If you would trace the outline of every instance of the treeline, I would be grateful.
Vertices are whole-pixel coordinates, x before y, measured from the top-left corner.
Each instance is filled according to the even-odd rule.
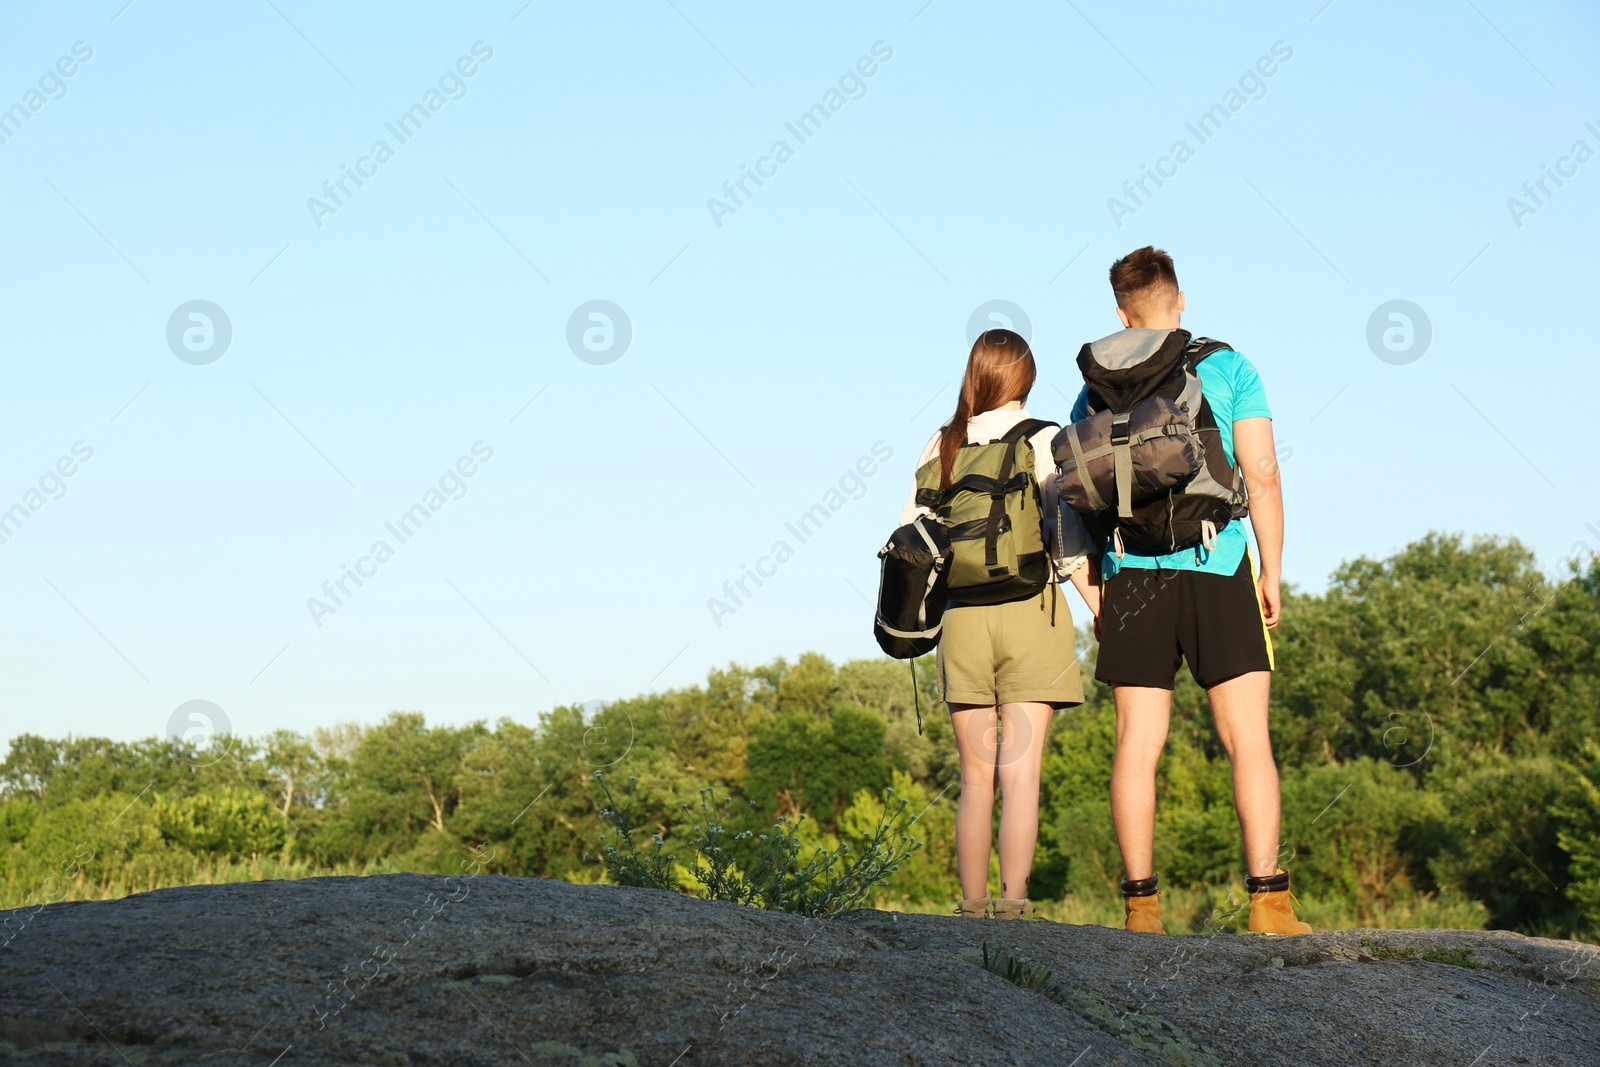
[[[604,799],[593,772],[617,788],[635,777],[635,797],[687,870],[685,836],[704,789],[731,799],[732,829],[764,829],[776,816],[807,814],[802,833],[827,846],[874,826],[889,786],[922,814],[912,830],[926,844],[885,888],[883,904],[917,906],[958,896],[951,831],[959,771],[947,716],[932,703],[932,657],[918,667],[927,731],[918,735],[908,666],[879,658],[835,665],[809,654],[796,661],[712,671],[704,685],[617,701],[596,711],[560,706],[534,721],[430,727],[420,712],[396,712],[381,724],[237,739],[196,751],[172,740],[16,737],[0,772],[0,907],[234,877],[243,869],[272,876],[405,870],[456,872],[470,855],[497,873],[596,881]],[[1358,560],[1340,567],[1325,594],[1289,594],[1277,644],[1272,731],[1283,778],[1285,861],[1305,902],[1348,923],[1452,922],[1595,940],[1600,911],[1600,563],[1549,580],[1517,541],[1432,535],[1384,561]],[[1057,715],[1045,762],[1041,839],[1032,897],[1114,900],[1120,868],[1106,797],[1115,735],[1109,692],[1096,685],[1086,706]],[[1202,695],[1185,673],[1175,696],[1172,734],[1161,774],[1157,864],[1166,887],[1236,888],[1243,876],[1229,770]]]

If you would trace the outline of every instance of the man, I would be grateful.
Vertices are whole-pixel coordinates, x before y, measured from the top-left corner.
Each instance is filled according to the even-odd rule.
[[[1251,558],[1245,526],[1223,507],[1221,524],[1209,522],[1202,544],[1163,553],[1124,548],[1120,535],[1105,537],[1102,558],[1104,586],[1097,679],[1112,686],[1116,717],[1116,751],[1111,782],[1111,809],[1125,868],[1126,928],[1162,933],[1153,850],[1156,766],[1167,737],[1172,692],[1181,656],[1208,696],[1218,735],[1231,760],[1235,802],[1243,836],[1251,905],[1249,929],[1258,933],[1293,934],[1311,931],[1292,911],[1287,873],[1280,870],[1280,786],[1267,728],[1272,657],[1270,632],[1279,622],[1283,513],[1270,413],[1258,373],[1246,358],[1226,346],[1212,349],[1192,367],[1216,426],[1210,448],[1220,443],[1225,459],[1223,484],[1231,480],[1229,466],[1242,470],[1260,564]],[[1170,255],[1147,245],[1114,262],[1110,277],[1123,330],[1088,347],[1122,365],[1173,341],[1186,305]],[[1086,385],[1072,413],[1075,422],[1091,414],[1090,387]]]

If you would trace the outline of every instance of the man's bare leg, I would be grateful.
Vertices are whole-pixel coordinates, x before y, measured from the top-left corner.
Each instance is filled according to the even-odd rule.
[[[1268,719],[1271,672],[1257,671],[1240,675],[1215,685],[1207,690],[1218,735],[1231,760],[1235,803],[1243,838],[1248,873],[1259,877],[1270,876],[1278,870],[1280,846],[1280,800],[1279,779],[1271,746]]]
[[[1131,880],[1147,879],[1154,873],[1153,848],[1157,766],[1167,737],[1172,692],[1166,689],[1130,686],[1113,686],[1113,693],[1116,716],[1116,748],[1111,780],[1111,809],[1126,877]]]

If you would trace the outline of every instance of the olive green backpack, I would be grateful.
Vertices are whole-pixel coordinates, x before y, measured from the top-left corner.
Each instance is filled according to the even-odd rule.
[[[918,469],[916,503],[933,511],[948,529],[952,547],[948,589],[951,605],[991,604],[1025,599],[1041,592],[1049,582],[1050,564],[1043,538],[1042,505],[1034,470],[1034,450],[1029,439],[1039,431],[1057,424],[1042,420],[1023,420],[994,443],[962,445],[952,467],[950,489],[941,489],[941,460],[937,454]]]

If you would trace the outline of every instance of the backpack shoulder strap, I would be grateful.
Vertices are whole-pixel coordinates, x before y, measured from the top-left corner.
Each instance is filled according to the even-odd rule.
[[[1199,364],[1212,354],[1219,351],[1233,349],[1228,343],[1207,337],[1198,337],[1193,339],[1185,349],[1185,356],[1188,370],[1193,374],[1197,369]],[[1202,387],[1196,416],[1201,429],[1214,428],[1216,424]]]
[[[1186,347],[1185,354],[1190,366],[1196,366],[1210,355],[1220,350],[1231,350],[1231,345],[1225,342],[1206,337],[1194,337]]]
[[[1014,444],[1031,437],[1042,430],[1049,427],[1058,427],[1058,424],[1049,420],[1035,419],[1026,419],[1021,421],[1009,430],[1000,440]]]
[[[1001,522],[1005,515],[1005,502],[1007,493],[1013,478],[1014,465],[1017,455],[1017,446],[1044,428],[1057,425],[1047,420],[1024,419],[1007,431],[998,441],[1011,446],[1004,452],[995,489],[991,493],[991,507],[985,535],[985,565],[992,568],[998,564],[998,538]],[[1034,487],[1035,495],[1037,491],[1032,472],[1028,472],[1025,477],[1027,484]]]

